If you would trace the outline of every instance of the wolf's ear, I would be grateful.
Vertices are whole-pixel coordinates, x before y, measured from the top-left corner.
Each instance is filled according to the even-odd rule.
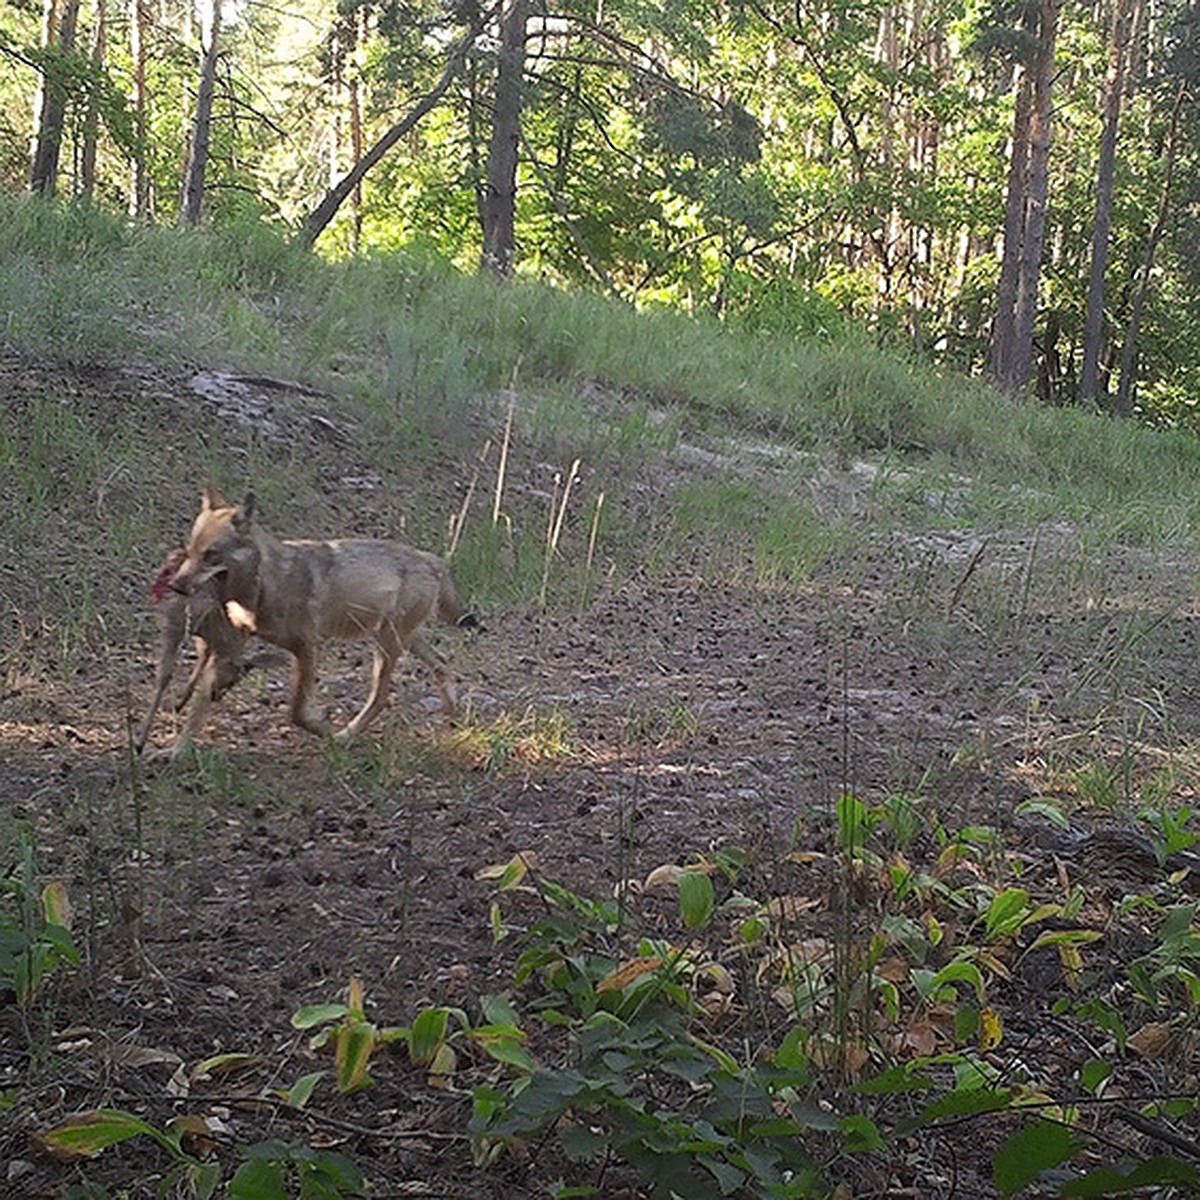
[[[227,506],[224,500],[211,481],[205,481],[202,491],[202,510],[209,511]]]
[[[249,490],[233,515],[233,525],[240,531],[247,530],[254,520],[256,510],[256,500],[253,492]]]

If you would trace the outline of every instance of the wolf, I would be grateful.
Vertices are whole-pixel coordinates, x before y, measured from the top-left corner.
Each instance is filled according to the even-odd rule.
[[[327,639],[354,641],[374,637],[374,662],[370,691],[360,711],[333,737],[346,743],[361,733],[388,703],[390,684],[397,659],[406,647],[430,669],[446,714],[453,716],[458,708],[456,681],[448,661],[430,647],[421,634],[421,626],[431,615],[460,628],[478,627],[478,620],[464,608],[446,563],[439,557],[396,541],[359,538],[331,540],[280,540],[261,523],[253,491],[237,505],[228,504],[206,483],[182,561],[171,581],[174,590],[188,597],[212,587],[235,625],[289,651],[294,656],[289,717],[296,726],[322,736],[333,732],[329,723],[314,711],[312,702],[319,646]]]
[[[176,757],[189,745],[194,734],[200,728],[211,702],[217,700],[257,663],[245,658],[246,633],[233,625],[221,601],[212,587],[201,587],[186,596],[173,589],[172,581],[187,557],[185,547],[180,547],[169,553],[157,573],[150,592],[153,613],[161,628],[160,653],[154,692],[149,709],[135,733],[134,748],[139,755],[143,752],[150,729],[175,668],[181,644],[189,633],[194,637],[196,651],[196,663],[175,708],[181,712],[195,693],[196,699],[185,725],[172,746],[171,753]]]

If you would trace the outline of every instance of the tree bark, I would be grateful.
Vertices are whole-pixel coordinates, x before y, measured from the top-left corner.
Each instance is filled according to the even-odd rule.
[[[38,195],[53,195],[57,187],[60,154],[67,103],[67,93],[62,79],[57,77],[54,64],[50,62],[44,69],[38,94],[35,100],[35,129],[30,171],[30,191]],[[46,0],[43,11],[43,46],[48,49],[54,45],[63,56],[74,52],[80,0],[63,0],[61,15],[57,10],[56,0]]]
[[[130,50],[132,62],[134,87],[134,112],[138,135],[137,148],[133,159],[129,203],[130,214],[139,220],[148,218],[150,210],[150,196],[149,175],[146,162],[147,102],[146,69],[146,33],[149,23],[147,8],[149,0],[130,0]]]
[[[305,220],[297,236],[298,242],[310,249],[334,216],[341,205],[366,175],[387,153],[400,140],[429,112],[436,107],[463,66],[468,52],[479,34],[481,26],[475,23],[464,36],[452,47],[446,67],[439,81],[409,112],[401,121],[389,129],[334,187],[330,189],[317,207]]]
[[[1013,393],[1023,392],[1027,385],[1032,364],[1034,327],[1037,313],[1039,285],[1049,187],[1049,159],[1052,140],[1052,95],[1055,47],[1060,0],[1042,0],[1039,9],[1039,42],[1034,66],[1033,105],[1030,124],[1028,188],[1026,196],[1025,221],[1019,259],[1018,287],[1014,313],[1011,369],[1007,382],[1008,390]]]
[[[201,216],[206,172],[211,141],[211,126],[217,64],[219,55],[219,41],[221,17],[221,0],[210,0],[209,17],[202,37],[203,51],[189,154],[181,195],[180,221],[188,225],[198,225]]]
[[[83,143],[80,154],[80,163],[77,193],[90,200],[94,194],[96,182],[99,124],[98,102],[95,83],[89,98],[85,119]],[[103,68],[106,54],[107,22],[107,0],[97,0],[96,19],[92,51],[92,60],[97,81]]]
[[[529,14],[529,0],[505,0],[500,23],[501,44],[497,67],[487,176],[481,212],[483,240],[481,266],[502,279],[511,277],[515,247],[515,215],[519,150],[524,86],[524,66],[526,31]]]
[[[1100,367],[1104,335],[1104,310],[1106,295],[1106,277],[1120,111],[1125,88],[1127,53],[1132,12],[1132,0],[1117,0],[1112,19],[1109,49],[1109,62],[1104,84],[1102,129],[1096,179],[1096,198],[1080,386],[1080,400],[1086,404],[1094,403],[1101,388]]]
[[[1170,197],[1177,155],[1179,125],[1184,103],[1187,96],[1187,86],[1184,82],[1179,88],[1172,112],[1166,144],[1163,152],[1165,163],[1164,176],[1155,221],[1148,238],[1138,283],[1125,336],[1118,387],[1113,407],[1114,415],[1125,416],[1131,411],[1136,397],[1136,381],[1138,361],[1138,337],[1157,247],[1165,228],[1170,206]]]
[[[992,375],[1003,390],[1018,396],[1026,389],[1033,359],[1033,325],[1037,315],[1039,277],[1042,272],[1042,248],[1045,235],[1046,202],[1050,184],[1051,110],[1059,0],[1040,0],[1037,12],[1037,47],[1028,84],[1027,135],[1020,138],[1014,117],[1013,160],[1009,170],[1009,190],[1004,228],[1004,251],[992,350]]]
[[[1033,103],[1033,88],[1030,64],[1022,62],[1016,70],[1016,97],[1011,138],[1010,160],[1006,187],[1001,264],[997,290],[996,316],[993,324],[988,372],[996,383],[1007,388],[1010,374],[1015,332],[1014,323],[1019,276],[1020,252],[1023,235],[1028,166],[1030,158],[1030,131]],[[1030,37],[1037,36],[1037,11],[1028,5],[1023,28]]]
[[[353,45],[350,60],[349,93],[348,98],[349,108],[352,160],[357,163],[362,157],[364,152],[361,85],[362,81],[362,48],[366,41],[365,9],[360,9],[353,15]],[[355,185],[351,193],[352,223],[351,245],[353,252],[357,254],[360,248],[363,222],[363,192],[361,179]]]

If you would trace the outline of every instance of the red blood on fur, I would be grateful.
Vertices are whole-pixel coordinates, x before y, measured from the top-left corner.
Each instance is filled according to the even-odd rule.
[[[155,603],[161,602],[171,590],[171,582],[187,554],[181,547],[169,553],[156,575],[150,590],[151,600]]]

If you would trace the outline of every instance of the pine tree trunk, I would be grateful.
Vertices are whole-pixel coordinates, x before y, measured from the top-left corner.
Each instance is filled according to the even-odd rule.
[[[1138,337],[1157,247],[1166,225],[1170,207],[1170,197],[1177,155],[1179,125],[1187,90],[1186,83],[1180,85],[1172,112],[1166,144],[1163,151],[1165,162],[1164,177],[1154,224],[1147,242],[1139,279],[1125,335],[1118,388],[1113,408],[1115,416],[1125,416],[1131,411],[1136,397],[1136,381],[1138,361]]]
[[[1029,71],[1022,69],[1013,129],[1013,141],[1006,201],[1003,255],[997,297],[997,314],[993,329],[990,373],[997,384],[1012,395],[1025,391],[1030,373],[1048,192],[1054,56],[1060,0],[1042,0],[1036,10],[1029,10],[1025,31],[1036,33],[1037,48]]]
[[[1030,130],[1033,102],[1033,88],[1029,64],[1021,63],[1016,72],[1016,94],[1005,202],[1005,217],[1002,234],[1002,255],[997,291],[997,305],[991,340],[989,374],[998,385],[1007,388],[1012,371],[1011,363],[1014,340],[1014,324],[1030,154]],[[1026,9],[1025,32],[1033,36],[1036,32],[1036,13],[1031,6]]]
[[[35,130],[30,172],[30,191],[38,195],[53,195],[57,187],[60,153],[66,115],[67,97],[62,81],[55,77],[54,67],[50,65],[44,73],[35,103]],[[63,0],[61,14],[57,13],[56,0],[46,0],[43,12],[43,45],[47,48],[54,46],[64,55],[74,52],[77,22],[80,0]]]
[[[219,46],[221,11],[221,0],[211,0],[210,6],[211,18],[207,26],[200,75],[189,155],[181,196],[180,217],[182,223],[195,226],[200,220],[211,137],[211,124]]]
[[[1022,392],[1028,384],[1032,362],[1034,327],[1037,314],[1040,276],[1049,188],[1049,159],[1052,140],[1052,93],[1054,73],[1054,58],[1060,0],[1042,0],[1039,15],[1039,43],[1034,69],[1034,93],[1030,127],[1030,153],[1026,216],[1021,248],[1016,304],[1009,390],[1014,393]]]
[[[94,90],[89,97],[87,112],[84,123],[84,134],[80,157],[79,177],[77,191],[79,195],[91,199],[95,192],[97,169],[99,120],[97,97]],[[106,50],[107,24],[107,0],[97,0],[96,19],[92,51],[92,60],[98,77],[104,65]]]
[[[148,218],[150,211],[150,188],[146,157],[146,139],[148,111],[146,77],[146,34],[149,24],[147,8],[149,0],[130,0],[130,51],[132,63],[134,87],[134,114],[139,137],[137,148],[133,159],[129,205],[130,214],[139,220]]]
[[[351,146],[354,163],[360,161],[364,152],[364,142],[362,112],[362,48],[366,42],[367,31],[365,27],[366,13],[364,9],[360,9],[353,20],[354,43],[351,56],[351,70],[349,82],[349,105]],[[363,223],[363,192],[361,179],[355,183],[351,196],[352,227],[351,244],[354,253],[359,253]]]
[[[483,231],[482,266],[501,278],[511,277],[515,247],[515,218],[518,154],[524,86],[523,82],[526,29],[529,12],[529,0],[506,0],[501,20],[501,41],[494,95],[494,106],[485,194],[482,203]]]
[[[1112,20],[1109,50],[1109,63],[1104,83],[1103,110],[1104,117],[1099,150],[1096,183],[1096,198],[1079,399],[1086,404],[1094,403],[1101,386],[1100,366],[1104,335],[1105,285],[1111,224],[1116,155],[1121,107],[1124,92],[1128,39],[1132,6],[1130,0],[1117,0]]]

